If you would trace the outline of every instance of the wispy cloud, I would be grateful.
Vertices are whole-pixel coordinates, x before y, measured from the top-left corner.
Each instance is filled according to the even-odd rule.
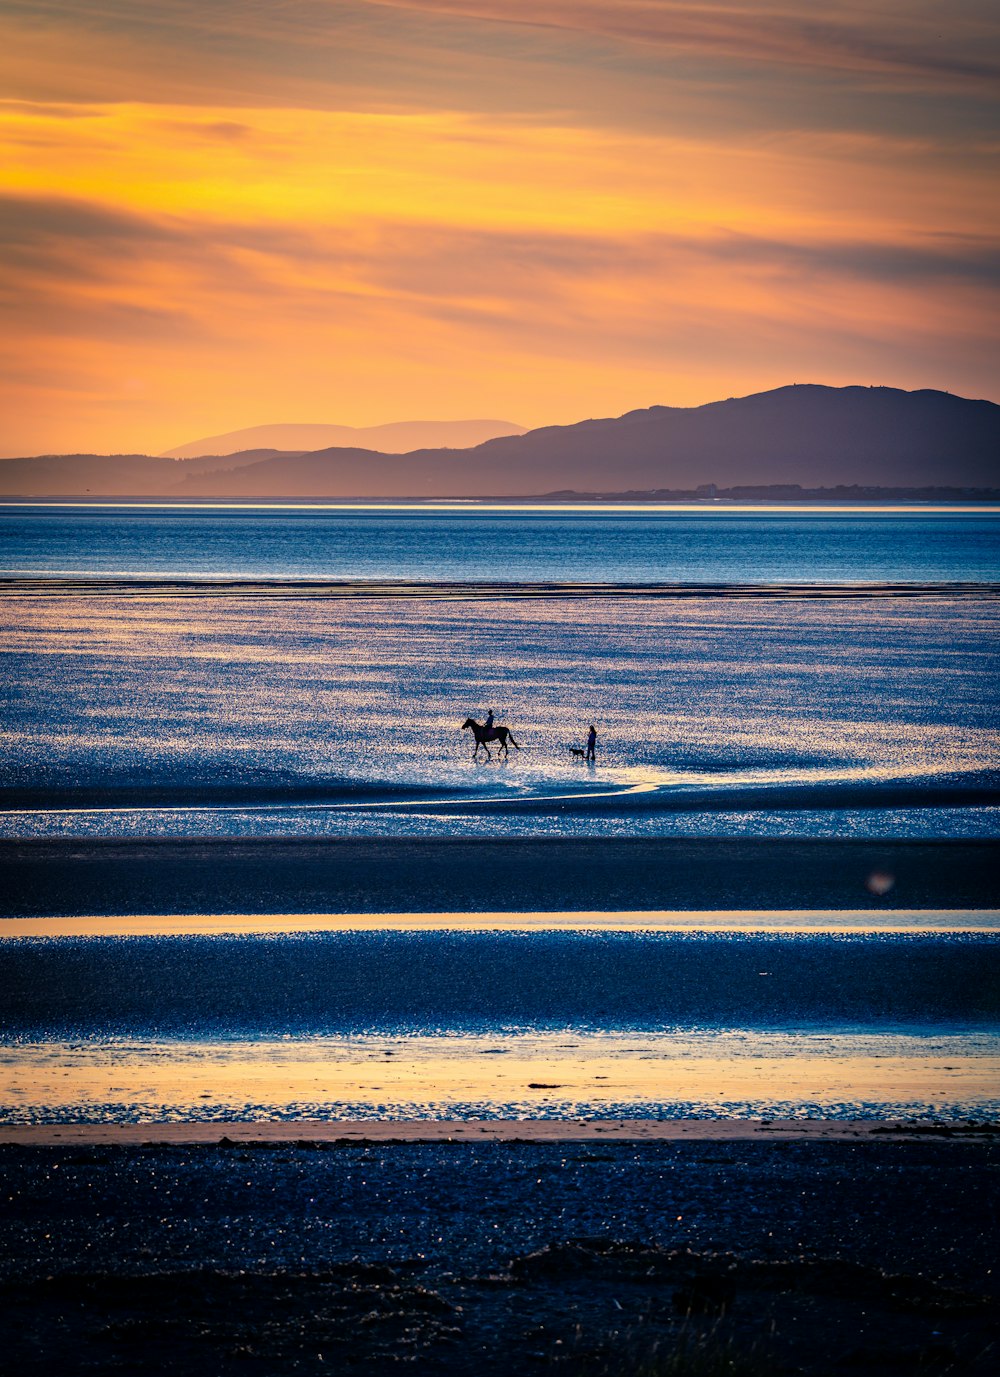
[[[455,108],[495,105],[506,90],[510,109],[552,108],[552,99],[580,112],[588,103],[578,81],[588,75],[591,102],[605,92],[627,102],[627,87],[614,82],[615,70],[660,85],[660,99],[672,103],[662,81],[711,88],[718,100],[733,86],[745,92],[763,78],[780,86],[809,78],[851,85],[857,98],[881,89],[990,98],[1000,75],[1000,36],[995,13],[985,0],[884,0],[877,5],[838,2],[819,11],[814,0],[731,0],[724,4],[669,0],[285,0],[281,4],[244,0],[164,0],[145,6],[126,0],[5,0],[0,9],[0,33],[6,58],[0,58],[10,93],[38,99],[229,101],[321,105],[341,99],[403,107],[413,102]]]
[[[983,6],[973,3],[944,4],[844,5],[826,7],[819,17],[814,0],[792,0],[782,5],[752,0],[692,4],[666,0],[501,0],[377,0],[391,7],[513,24],[560,29],[656,45],[705,59],[720,58],[906,78],[995,81],[1000,77],[1000,52],[994,20]]]
[[[688,0],[282,0],[161,0],[155,5],[136,6],[133,0],[4,0],[3,13],[34,27],[70,26],[85,33],[148,38],[195,49],[214,44],[219,51],[267,54],[262,45],[309,49],[319,44],[334,50],[362,32],[371,33],[379,9],[409,10],[415,14],[564,31],[656,45],[699,56],[887,74],[993,80],[1000,74],[995,8],[986,0],[884,0],[876,4],[837,3],[818,12],[814,0],[731,0],[693,4]]]

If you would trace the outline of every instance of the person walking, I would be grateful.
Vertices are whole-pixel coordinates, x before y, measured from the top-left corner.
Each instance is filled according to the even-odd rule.
[[[586,750],[586,759],[588,762],[595,763],[596,743],[597,735],[595,725],[591,724],[588,731]]]

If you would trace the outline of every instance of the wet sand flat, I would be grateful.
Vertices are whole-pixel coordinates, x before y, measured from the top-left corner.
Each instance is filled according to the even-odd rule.
[[[0,842],[0,913],[5,917],[149,914],[592,912],[649,910],[992,909],[997,905],[1000,841],[966,841],[668,838],[383,838],[245,839],[241,838],[109,840],[74,838]],[[873,876],[889,876],[892,888],[880,894],[872,892]]]
[[[649,1123],[722,1120],[859,1121],[906,1119],[955,1127],[970,1118],[997,1124],[1000,1042],[994,1033],[902,1034],[894,1030],[786,1033],[752,1030],[572,1033],[565,1031],[475,1034],[280,1038],[79,1038],[26,1040],[0,1045],[0,1100],[4,1124],[214,1124],[224,1134],[228,1124],[299,1124],[305,1132],[381,1121],[409,1134],[409,1124],[440,1121],[446,1134],[450,1125],[509,1123],[559,1122],[569,1134],[581,1125],[635,1125],[641,1137]]]

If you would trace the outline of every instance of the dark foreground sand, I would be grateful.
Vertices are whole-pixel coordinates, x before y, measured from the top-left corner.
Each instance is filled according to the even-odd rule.
[[[984,1128],[840,1123],[538,1123],[157,1125],[3,1129],[0,1141],[0,1371],[26,1377],[91,1373],[214,1374],[424,1373],[452,1377],[535,1374],[731,1377],[753,1374],[984,1374],[996,1371],[1000,1324],[996,1254],[998,1138]],[[271,842],[7,843],[0,847],[3,915],[391,912],[782,908],[979,908],[996,906],[997,843],[679,842]],[[888,901],[865,888],[872,871],[896,877]]]
[[[999,1287],[995,1271],[997,1147],[988,1137],[958,1131],[924,1138],[872,1131],[850,1142],[756,1127],[756,1140],[674,1136],[657,1140],[576,1138],[560,1141],[386,1142],[368,1141],[289,1141],[253,1126],[255,1142],[237,1142],[237,1128],[200,1145],[90,1143],[0,1146],[5,1209],[0,1217],[0,1368],[11,1373],[417,1373],[585,1374],[977,1373],[995,1372]]]
[[[290,840],[266,839],[72,840],[0,841],[0,916],[183,913],[338,913],[776,909],[992,908],[997,905],[1000,844],[996,841],[890,841],[682,838],[644,839],[407,839],[393,838]],[[874,894],[868,885],[872,875],[892,877],[892,889]]]

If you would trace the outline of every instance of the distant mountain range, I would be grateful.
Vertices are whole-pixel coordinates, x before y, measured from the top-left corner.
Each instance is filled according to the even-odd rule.
[[[402,454],[353,446],[294,452],[257,448],[222,456],[191,458],[76,455],[0,460],[0,492],[7,495],[112,495],[190,497],[433,497],[520,496],[558,492],[690,491],[707,484],[723,488],[796,484],[807,489],[857,484],[868,488],[993,488],[1000,485],[1000,406],[929,390],[910,392],[887,388],[797,385],[693,408],[650,407],[618,417],[492,438],[466,449],[423,448]]]
[[[451,421],[412,421],[391,423],[365,428],[328,424],[281,424],[256,426],[195,441],[165,452],[163,457],[186,458],[209,456],[230,456],[238,452],[270,450],[276,452],[302,452],[339,447],[361,448],[384,453],[404,453],[423,448],[467,449],[495,437],[524,433],[525,428],[507,421],[486,419]]]

